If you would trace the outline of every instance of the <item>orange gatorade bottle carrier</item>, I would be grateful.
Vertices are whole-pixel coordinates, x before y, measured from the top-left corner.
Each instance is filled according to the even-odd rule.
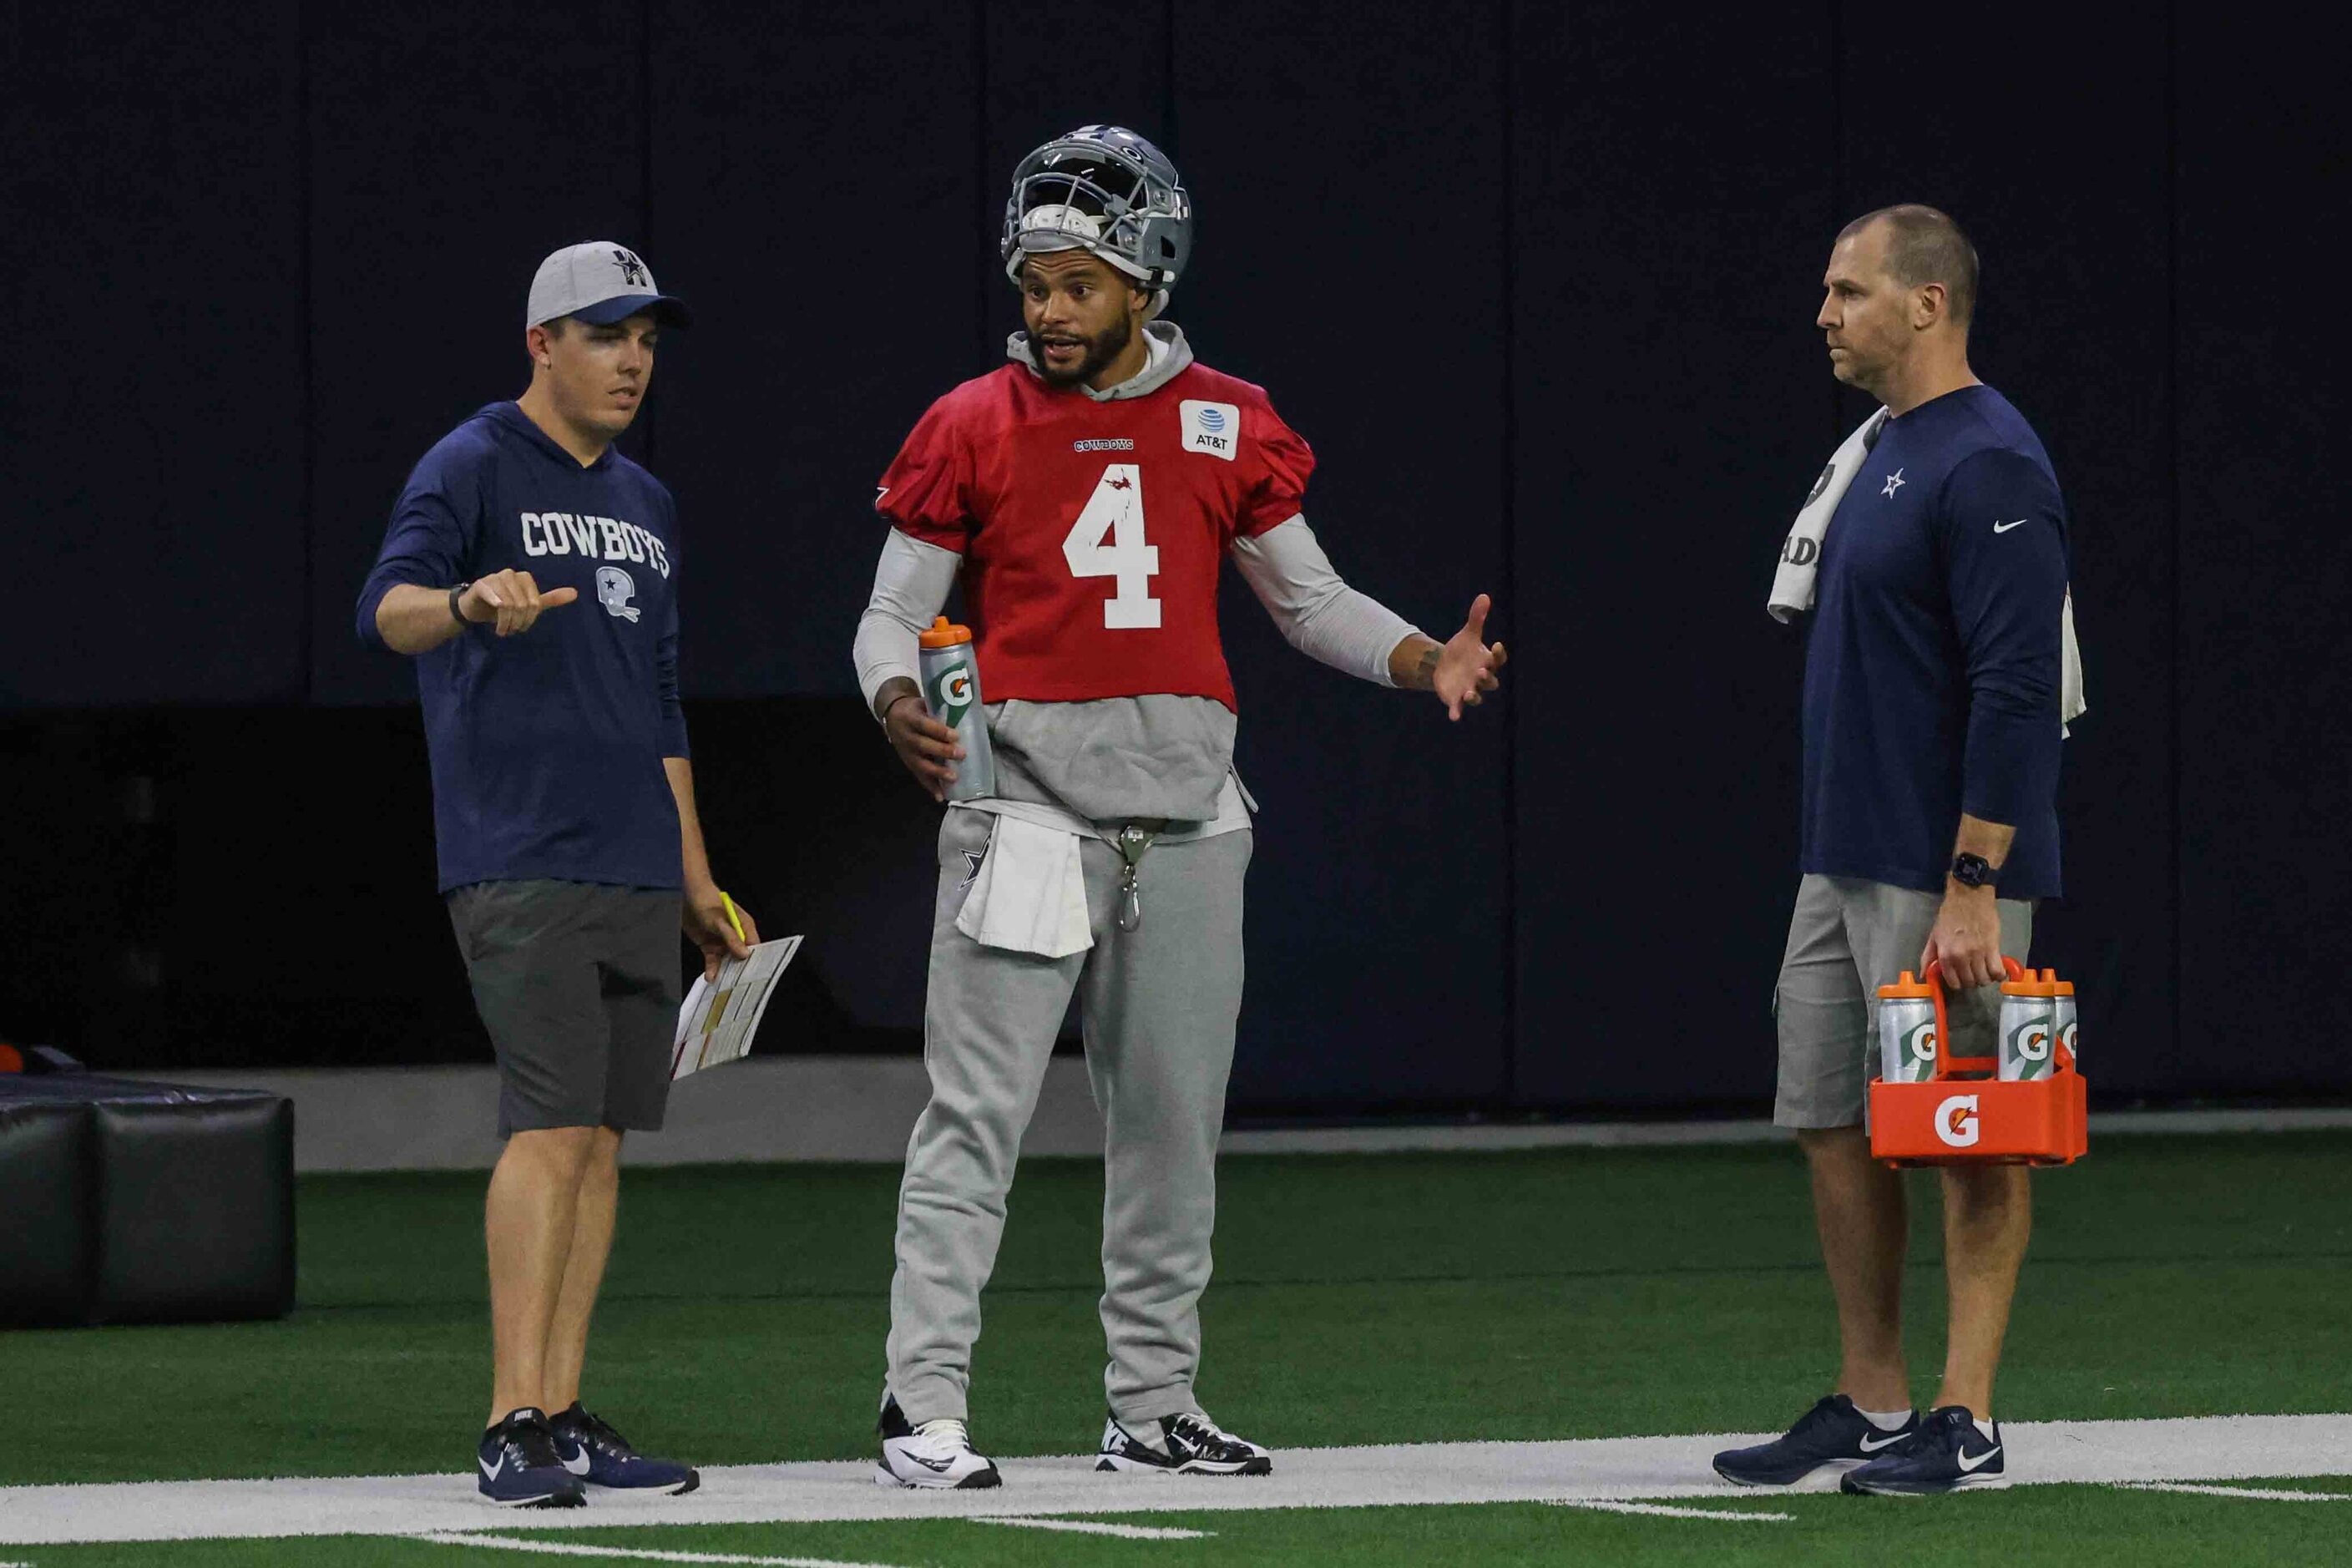
[[[1993,1163],[2068,1164],[2087,1150],[2085,1085],[2074,1060],[2074,988],[2047,970],[2036,974],[2004,956],[2002,1033],[1999,1057],[1953,1058],[1946,1048],[1948,1034],[1946,994],[1937,963],[1919,980],[1906,971],[1896,984],[1881,987],[1881,1063],[1867,1091],[1874,1156],[1893,1165]]]

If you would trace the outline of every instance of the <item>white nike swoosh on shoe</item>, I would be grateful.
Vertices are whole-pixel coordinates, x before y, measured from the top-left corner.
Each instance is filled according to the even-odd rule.
[[[1973,1472],[2002,1452],[2000,1445],[1996,1445],[1983,1453],[1973,1457],[1963,1455],[1956,1456],[1958,1467],[1963,1473]]]
[[[1866,1436],[1861,1439],[1859,1446],[1864,1453],[1874,1453],[1907,1439],[1913,1434],[1903,1432],[1875,1440]]]
[[[591,1458],[583,1445],[576,1449],[573,1457],[564,1458],[559,1453],[560,1462],[568,1472],[575,1476],[585,1476],[593,1467]]]
[[[496,1467],[478,1460],[478,1463],[486,1480],[496,1481],[503,1471],[507,1456],[502,1452]]]

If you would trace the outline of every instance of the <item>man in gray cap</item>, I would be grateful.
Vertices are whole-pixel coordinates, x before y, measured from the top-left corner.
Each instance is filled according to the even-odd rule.
[[[578,1403],[587,1333],[615,1222],[618,1151],[625,1131],[662,1125],[679,992],[679,924],[714,971],[722,954],[746,955],[758,931],[713,881],[698,822],[677,676],[678,530],[671,492],[613,447],[645,400],[660,329],[688,321],[632,249],[600,241],[548,256],[531,285],[525,328],[532,380],[519,400],[488,404],[433,447],[412,472],[356,609],[361,638],[415,658],[434,784],[439,880],[500,1073],[499,1131],[509,1140],[489,1184],[486,1224],[494,1342],[494,1394],[478,1459],[481,1495],[507,1506],[577,1507],[588,1485],[688,1492],[699,1480],[688,1466],[644,1457]]]

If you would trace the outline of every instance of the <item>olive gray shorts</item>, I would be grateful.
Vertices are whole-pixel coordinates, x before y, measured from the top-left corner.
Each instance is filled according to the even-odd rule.
[[[1780,1059],[1774,1124],[1797,1130],[1863,1126],[1865,1086],[1876,1060],[1876,989],[1916,967],[1942,903],[1942,896],[1863,879],[1808,874],[1801,881],[1774,999]],[[1954,1055],[1991,1056],[1997,1048],[2000,1001],[1999,987],[1988,986],[1947,996]],[[2001,951],[2023,963],[2031,942],[2033,906],[2031,900],[1999,900]]]
[[[446,900],[481,1018],[493,1042],[500,1074],[499,1134],[573,1126],[652,1131],[663,1125],[680,994],[680,892],[540,879],[478,883],[452,890]]]

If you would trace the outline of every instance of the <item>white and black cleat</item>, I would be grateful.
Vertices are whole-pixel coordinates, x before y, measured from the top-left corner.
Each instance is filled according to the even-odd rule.
[[[964,1421],[944,1417],[912,1426],[893,1397],[886,1397],[878,1425],[882,1439],[881,1458],[874,1474],[877,1486],[941,1489],[973,1489],[1000,1487],[1003,1479],[995,1465],[973,1450]]]
[[[1202,1412],[1186,1412],[1129,1426],[1114,1416],[1107,1421],[1096,1470],[1179,1474],[1264,1476],[1272,1473],[1271,1454],[1265,1449],[1223,1430]]]

